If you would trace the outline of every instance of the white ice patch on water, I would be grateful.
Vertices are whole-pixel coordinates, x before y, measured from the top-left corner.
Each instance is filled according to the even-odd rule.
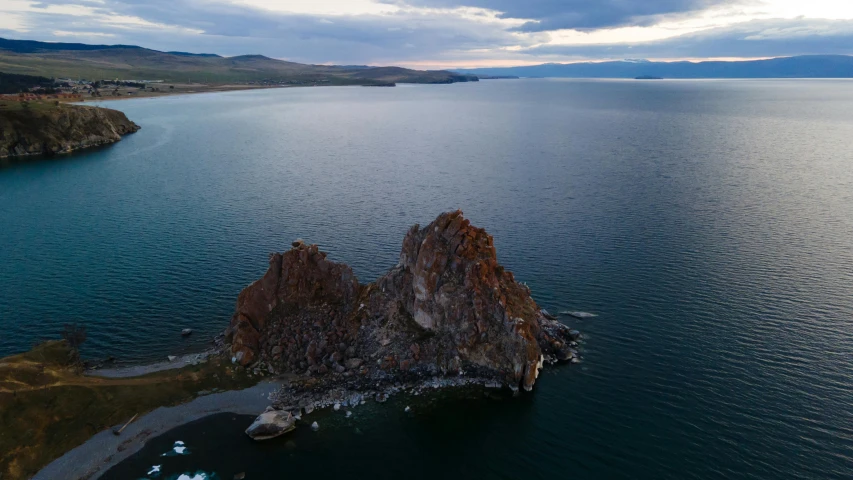
[[[206,473],[202,472],[197,472],[194,474],[182,474],[178,476],[176,480],[209,480],[210,478]]]
[[[162,456],[170,456],[185,455],[189,455],[190,453],[183,441],[175,441],[174,445],[172,450],[161,455]]]

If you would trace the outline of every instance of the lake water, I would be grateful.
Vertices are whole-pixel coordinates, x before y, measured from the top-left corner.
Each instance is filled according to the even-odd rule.
[[[585,333],[582,365],[545,370],[533,393],[497,401],[460,395],[424,400],[407,416],[402,398],[382,410],[356,409],[354,418],[323,417],[320,433],[300,428],[293,437],[257,447],[241,434],[246,419],[218,416],[169,433],[104,478],[144,478],[152,465],[164,463],[162,478],[203,470],[226,480],[244,470],[248,478],[448,478],[707,479],[850,478],[853,474],[853,80],[661,81],[524,80],[389,88],[301,88],[108,102],[144,127],[111,148],[0,169],[0,356],[24,350],[40,338],[55,337],[64,323],[77,321],[89,327],[84,355],[137,363],[202,348],[226,326],[240,289],[265,272],[268,252],[285,250],[297,236],[320,245],[334,259],[351,264],[363,283],[372,280],[394,264],[406,229],[456,207],[494,236],[500,261],[530,286],[540,304],[552,311],[583,310],[599,317],[568,322]],[[185,441],[191,454],[160,460],[175,440]],[[188,340],[179,336],[186,326],[196,330]]]

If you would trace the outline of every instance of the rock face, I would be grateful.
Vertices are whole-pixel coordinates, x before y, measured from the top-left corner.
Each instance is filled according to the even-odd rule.
[[[119,141],[122,135],[138,131],[140,127],[128,119],[123,112],[102,108],[64,105],[58,106],[39,104],[26,108],[16,104],[0,110],[0,158],[33,155],[51,155],[69,152],[80,149],[113,143]]]
[[[398,265],[372,284],[360,285],[349,266],[329,261],[317,246],[296,242],[286,253],[271,255],[268,273],[241,292],[227,335],[233,356],[244,366],[260,360],[280,371],[319,375],[368,376],[378,371],[393,375],[474,375],[530,390],[544,361],[571,360],[569,328],[546,316],[531,297],[529,289],[498,263],[492,237],[466,220],[460,211],[444,213],[426,227],[413,226],[405,236]]]
[[[295,429],[295,420],[291,413],[282,411],[270,410],[259,415],[255,421],[250,425],[246,431],[247,435],[255,440],[265,440],[274,438]]]

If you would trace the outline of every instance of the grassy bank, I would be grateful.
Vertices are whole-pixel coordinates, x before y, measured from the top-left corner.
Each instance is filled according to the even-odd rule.
[[[84,376],[73,362],[72,351],[64,341],[53,341],[39,345],[27,353],[0,359],[0,478],[7,480],[29,478],[53,460],[84,442],[97,432],[126,422],[136,414],[142,415],[158,407],[176,405],[194,399],[201,391],[241,389],[257,383],[258,379],[232,367],[227,359],[214,357],[198,365],[131,378],[109,379]]]
[[[66,104],[57,101],[41,100],[23,102],[3,100],[0,100],[0,115],[4,112],[20,112],[29,110],[36,112],[44,112],[51,111],[62,108]]]

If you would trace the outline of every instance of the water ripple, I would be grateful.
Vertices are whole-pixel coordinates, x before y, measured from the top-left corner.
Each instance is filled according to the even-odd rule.
[[[182,471],[218,471],[223,479],[252,466],[227,464],[234,452],[256,461],[258,479],[291,475],[332,476],[331,467],[345,465],[354,477],[415,477],[703,479],[849,478],[853,468],[853,333],[853,167],[853,83],[820,81],[618,82],[533,80],[399,89],[303,89],[232,93],[115,103],[145,128],[114,146],[62,160],[0,169],[0,299],[1,355],[23,350],[38,339],[55,336],[64,322],[81,321],[90,328],[85,355],[142,361],[199,348],[226,326],[239,290],[264,272],[268,252],[282,250],[297,236],[319,244],[335,259],[351,263],[361,281],[370,281],[396,263],[402,237],[412,222],[428,223],[440,211],[461,208],[473,222],[493,233],[501,262],[530,285],[538,301],[551,311],[583,310],[600,316],[570,322],[585,333],[581,366],[545,370],[534,394],[500,403],[446,404],[420,421],[381,415],[362,427],[366,437],[352,437],[324,428],[324,444],[299,437],[296,454],[281,447],[258,453],[229,436],[198,438],[193,457],[204,459]],[[185,326],[197,330],[188,340],[179,335]]]

